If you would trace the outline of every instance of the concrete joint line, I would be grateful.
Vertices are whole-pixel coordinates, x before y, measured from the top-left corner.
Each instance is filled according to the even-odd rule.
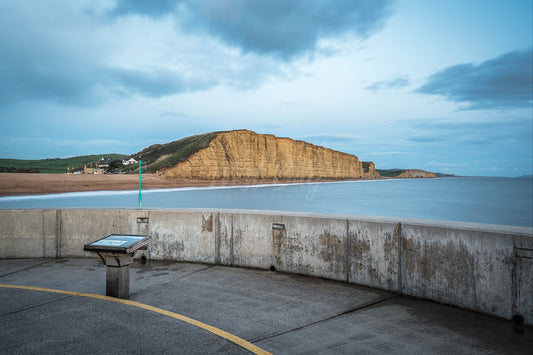
[[[61,210],[59,209],[57,210],[56,211],[56,258],[60,259],[61,257],[61,237],[62,221]]]
[[[350,248],[351,248],[349,229],[349,220],[346,220],[346,235],[345,256],[345,280],[348,284],[350,282],[351,270],[351,252]]]
[[[518,295],[519,289],[518,284],[518,280],[519,275],[517,273],[518,262],[517,251],[517,244],[516,237],[513,237],[513,254],[511,272],[511,289],[512,295],[511,312],[511,316],[517,314],[518,306]]]
[[[395,228],[395,233],[398,243],[398,278],[397,282],[398,286],[398,294],[402,294],[403,293],[402,286],[402,232],[401,223],[396,223]]]
[[[42,242],[42,255],[41,255],[43,258],[46,257],[46,243],[45,224],[45,215],[44,210],[41,214],[41,233],[40,231]]]
[[[193,271],[183,275],[181,277],[175,278],[179,280],[185,279],[195,274],[207,271],[218,266],[214,265],[204,264],[205,268]]]
[[[231,223],[230,248],[230,265],[233,266],[234,264],[234,216],[235,215],[231,214]]]
[[[8,313],[0,315],[0,318],[18,313],[23,312],[27,310],[38,308],[44,306],[73,297],[72,295],[66,295],[66,296],[47,302],[31,306],[27,307]]]
[[[53,261],[53,259],[49,259],[37,264],[17,270],[4,274],[0,275],[0,277],[2,277],[17,273],[23,271],[39,266],[49,262]]]
[[[259,342],[273,338],[295,331],[324,322],[335,319],[339,317],[359,311],[379,304],[384,303],[390,300],[402,297],[399,295],[394,295],[389,297],[388,297],[374,301],[369,302],[352,309],[338,313],[326,318],[315,321],[293,328],[277,333],[271,335],[263,338],[253,340],[250,342],[255,343]]]
[[[216,212],[215,219],[215,264],[218,265],[221,263],[221,259],[220,248],[221,250],[220,239],[220,212]]]

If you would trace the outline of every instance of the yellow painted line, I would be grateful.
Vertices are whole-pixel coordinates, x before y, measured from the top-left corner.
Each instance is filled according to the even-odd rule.
[[[255,354],[267,355],[272,355],[272,354],[239,337],[225,331],[201,322],[185,316],[169,311],[134,301],[126,300],[100,295],[69,291],[36,287],[0,284],[0,287],[4,288],[8,288],[29,290],[65,294],[75,296],[86,297],[115,302],[144,309],[170,317],[174,318],[205,330],[234,343],[241,347],[246,349]]]

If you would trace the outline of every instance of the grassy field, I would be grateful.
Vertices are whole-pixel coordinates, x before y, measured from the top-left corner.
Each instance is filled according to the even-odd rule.
[[[101,157],[106,156],[116,159],[123,159],[129,156],[128,155],[118,154],[104,154],[100,155],[93,155],[81,156],[63,159],[58,159],[27,160],[11,159],[0,159],[0,172],[29,172],[52,173],[66,173],[68,167],[83,166],[83,164],[91,162],[97,162]]]
[[[211,141],[219,132],[213,132],[189,137],[176,141],[164,144],[155,144],[132,156],[138,160],[140,159],[148,163],[148,168],[147,172],[154,172],[165,167],[171,167],[185,160],[193,154],[202,149],[207,147]],[[50,173],[66,173],[68,167],[77,167],[90,162],[97,162],[101,157],[106,156],[116,159],[125,159],[130,155],[116,154],[102,154],[100,155],[93,155],[81,156],[63,159],[22,160],[16,159],[0,159],[0,172],[23,172],[27,173],[31,172]],[[137,169],[137,164],[126,166],[122,169],[125,172],[134,173]]]
[[[384,170],[380,169],[376,169],[377,172],[383,177],[395,177],[401,174],[407,170],[404,169],[388,169]]]

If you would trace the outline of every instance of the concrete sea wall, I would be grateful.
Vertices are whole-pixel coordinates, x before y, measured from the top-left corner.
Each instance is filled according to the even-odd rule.
[[[0,258],[83,257],[95,257],[82,249],[83,245],[111,233],[152,235],[153,239],[145,253],[148,259],[181,261],[260,268],[327,278],[432,300],[506,318],[523,319],[526,324],[533,324],[533,228],[391,218],[264,211],[194,210],[55,209],[51,210],[0,210]]]

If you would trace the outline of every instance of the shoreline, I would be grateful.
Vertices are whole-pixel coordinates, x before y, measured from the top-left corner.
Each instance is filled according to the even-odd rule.
[[[0,197],[15,196],[43,195],[76,192],[103,191],[121,191],[138,190],[139,181],[138,175],[128,174],[84,175],[55,174],[37,173],[0,173]],[[199,187],[226,186],[242,186],[307,183],[330,182],[362,181],[367,179],[349,179],[345,180],[325,179],[260,179],[238,180],[167,180],[153,174],[143,174],[142,186],[143,190],[174,188]]]

